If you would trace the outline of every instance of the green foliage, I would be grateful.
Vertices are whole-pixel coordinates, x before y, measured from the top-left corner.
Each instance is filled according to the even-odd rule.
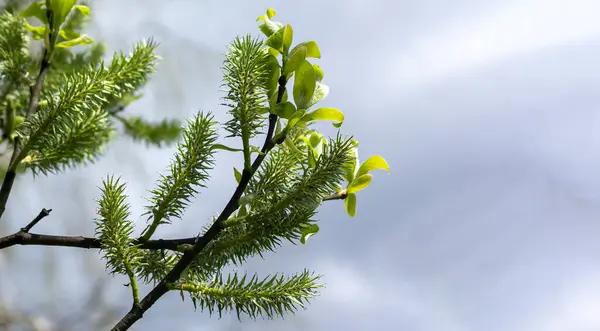
[[[311,63],[306,60],[304,60],[298,67],[295,72],[293,95],[294,95],[294,101],[296,104],[298,109],[306,109],[313,96],[316,85],[316,74],[314,69]]]
[[[353,193],[349,193],[345,199],[345,208],[349,216],[354,217],[356,212],[356,195]]]
[[[381,169],[385,170],[389,172],[389,167],[387,163],[384,158],[378,155],[374,156],[372,156],[363,163],[361,165],[357,171],[356,176],[359,177],[369,173],[371,171],[377,169]]]
[[[230,108],[229,112],[232,116],[231,120],[225,123],[225,129],[229,132],[231,137],[253,137],[259,133],[258,129],[262,127],[265,118],[258,110],[264,107],[268,71],[266,69],[268,61],[268,55],[264,47],[263,42],[250,36],[236,38],[231,45],[223,67],[224,75],[224,85],[226,93],[224,105]]]
[[[113,274],[117,273],[127,275],[130,282],[134,304],[139,303],[139,299],[136,274],[135,270],[143,266],[142,261],[144,254],[133,242],[131,236],[134,230],[134,225],[127,219],[130,215],[130,206],[126,201],[127,197],[124,193],[125,189],[125,184],[119,183],[119,179],[114,180],[114,177],[108,177],[103,181],[102,196],[98,201],[99,207],[98,213],[99,217],[96,220],[96,236],[100,240],[103,257],[107,262],[107,268]]]
[[[250,139],[258,134],[266,117],[261,110],[265,108],[263,103],[267,100],[266,96],[269,73],[268,69],[269,57],[263,42],[250,36],[236,38],[231,45],[223,67],[224,75],[224,85],[226,93],[224,106],[228,106],[232,119],[225,123],[225,129],[230,133],[230,137],[241,137],[243,145],[245,168],[250,168]]]
[[[209,177],[208,172],[214,167],[213,146],[217,138],[217,136],[212,115],[199,113],[192,119],[188,121],[188,125],[183,135],[183,141],[178,144],[177,151],[171,164],[167,175],[162,175],[157,187],[151,191],[150,204],[147,211],[144,215],[151,215],[152,223],[142,238],[148,240],[159,224],[169,224],[171,218],[181,218],[184,210],[194,196],[198,193],[195,187],[204,187]]]
[[[22,21],[11,14],[5,12],[0,15],[0,71],[2,74],[2,85],[5,90],[1,93],[5,97],[9,91],[13,87],[26,81],[25,78],[29,63],[28,51],[29,43]]]
[[[264,251],[273,251],[286,240],[296,244],[314,226],[316,209],[320,204],[323,196],[335,190],[343,179],[343,164],[348,161],[348,151],[351,145],[349,140],[339,136],[329,142],[317,160],[317,165],[313,168],[308,167],[305,159],[301,153],[286,150],[283,146],[272,152],[253,178],[248,187],[246,196],[251,196],[247,207],[248,215],[234,217],[225,222],[221,235],[202,251],[196,259],[193,271],[198,273],[198,279],[204,279],[229,263],[240,265],[250,257],[256,255],[262,256]]]
[[[144,283],[151,283],[155,284],[162,280],[173,267],[181,256],[179,253],[171,253],[155,250],[145,250],[139,264],[136,265],[136,273]]]
[[[178,140],[181,134],[181,123],[177,120],[169,120],[165,119],[158,123],[151,123],[138,116],[132,116],[126,117],[115,115],[114,117],[118,119],[125,127],[125,132],[135,140],[143,141],[148,144],[160,147],[166,144],[170,144]]]
[[[134,230],[134,226],[132,222],[128,220],[130,213],[130,205],[126,202],[127,196],[124,194],[125,190],[125,184],[119,182],[120,180],[111,176],[103,180],[102,195],[98,202],[99,207],[98,214],[96,221],[96,236],[100,240],[102,247],[103,258],[107,260],[107,268],[109,268],[111,273],[127,274],[132,265],[138,264],[142,256],[141,252],[133,242],[131,236]]]
[[[365,188],[370,184],[373,177],[369,172],[378,169],[382,169],[389,172],[389,167],[384,158],[378,155],[372,156],[359,166],[358,151],[358,142],[354,141],[352,150],[350,152],[351,157],[345,168],[345,179],[347,180],[348,184],[347,188],[339,193],[347,195],[345,203],[345,208],[349,216],[354,217],[356,210],[357,199],[355,193]]]
[[[113,58],[110,67],[106,68],[102,62],[105,46],[99,42],[76,51],[63,47],[92,42],[80,31],[88,20],[89,7],[70,1],[59,0],[51,2],[41,1],[33,2],[15,17],[19,4],[7,4],[12,13],[5,11],[0,16],[0,113],[3,118],[1,141],[7,138],[12,144],[17,134],[21,139],[19,153],[12,169],[24,169],[43,174],[52,173],[81,164],[86,164],[97,159],[106,143],[113,136],[115,120],[124,124],[124,133],[134,139],[158,146],[178,140],[182,132],[177,120],[164,120],[158,123],[150,123],[139,117],[117,115],[140,96],[136,92],[144,86],[158,58],[154,53],[157,44],[151,40],[147,43],[139,43],[128,57],[117,53]],[[41,79],[41,95],[37,109],[29,116],[28,111],[31,100],[30,88],[40,74],[40,61],[47,69]],[[28,30],[36,37],[36,31],[41,31],[41,38],[55,36],[51,46],[46,39],[43,54],[38,54],[29,44]],[[53,12],[51,20],[57,19],[61,22],[57,31],[48,21],[47,8],[57,7],[61,13]],[[42,22],[43,26],[33,27],[21,18],[27,17]]]
[[[337,109],[333,108],[320,108],[316,110],[308,113],[301,118],[300,122],[306,122],[318,120],[327,120],[336,121],[341,124],[344,119],[344,114]]]
[[[149,223],[139,238],[134,238],[135,227],[131,220],[124,184],[110,175],[103,182],[95,226],[103,257],[111,274],[125,274],[130,280],[135,312],[140,306],[137,281],[166,285],[170,291],[188,292],[194,305],[213,314],[234,311],[239,315],[275,317],[294,311],[316,295],[318,277],[306,271],[288,278],[276,275],[264,279],[240,277],[236,272],[225,278],[222,271],[227,265],[238,267],[250,258],[275,250],[286,241],[304,244],[319,231],[317,210],[323,201],[343,199],[347,213],[354,217],[356,210],[356,193],[369,185],[373,178],[371,170],[390,168],[381,156],[373,156],[360,165],[357,140],[339,133],[330,139],[315,128],[317,121],[332,121],[338,129],[345,120],[344,112],[332,107],[314,107],[328,95],[329,87],[322,83],[324,71],[309,60],[321,58],[321,51],[314,40],[293,44],[294,33],[291,25],[274,21],[275,11],[269,8],[258,20],[266,39],[247,36],[235,38],[224,55],[223,74],[224,105],[231,118],[222,125],[230,138],[240,138],[243,148],[237,149],[218,143],[217,124],[210,113],[198,113],[182,128],[176,119],[152,123],[139,116],[121,114],[130,103],[139,99],[158,58],[155,54],[157,44],[153,41],[137,44],[129,55],[115,54],[108,67],[103,63],[104,47],[81,32],[90,9],[71,0],[34,1],[20,16],[41,21],[41,26],[33,26],[13,14],[3,13],[0,18],[0,110],[4,116],[3,136],[13,143],[15,153],[7,174],[19,166],[36,173],[48,174],[96,160],[114,135],[114,120],[122,123],[125,133],[135,140],[159,147],[178,140],[176,151],[167,169],[150,192],[144,216]],[[171,223],[173,218],[181,218],[201,188],[206,187],[215,164],[214,154],[219,150],[243,153],[243,167],[234,168],[234,178],[238,186],[221,214],[206,225],[192,245],[187,238],[166,250],[147,247],[168,241],[150,241],[159,225]],[[41,56],[29,52],[28,34],[45,45]],[[265,140],[261,148],[251,145],[251,139],[261,137]],[[90,44],[76,53],[71,46]]]
[[[24,18],[36,17],[44,25],[40,26],[32,26],[24,21],[25,28],[32,33],[33,39],[43,39],[46,50],[45,54],[47,61],[51,59],[55,48],[68,48],[79,45],[86,45],[94,42],[86,35],[81,35],[75,31],[68,29],[61,29],[67,21],[67,17],[74,9],[84,16],[89,15],[90,11],[89,7],[82,5],[75,5],[76,0],[48,0],[44,1],[35,1],[19,15]]]
[[[372,175],[368,174],[363,175],[358,177],[349,184],[346,190],[348,194],[357,192],[367,187],[370,183],[372,179]]]
[[[107,110],[110,98],[130,93],[138,86],[142,85],[153,70],[156,58],[153,52],[157,45],[151,39],[148,43],[138,43],[129,57],[120,54],[113,57],[110,67],[106,68],[102,62],[96,67],[91,67],[64,75],[64,83],[49,93],[46,103],[36,114],[27,118],[18,130],[23,142],[23,149],[17,160],[22,161],[35,172],[47,173],[60,171],[76,164],[94,161],[102,151],[103,146],[109,139],[113,130]]]
[[[228,276],[225,281],[221,275],[217,276],[210,282],[195,284],[182,284],[179,289],[190,292],[194,305],[199,307],[203,310],[208,310],[211,315],[217,313],[221,317],[223,312],[235,311],[239,319],[243,314],[253,318],[265,315],[269,318],[283,315],[288,312],[293,312],[299,308],[303,308],[310,298],[314,297],[321,286],[315,283],[321,276],[316,276],[305,269],[302,273],[286,278],[282,275],[274,275],[260,280],[256,274],[248,280],[246,275],[240,277],[236,274]]]
[[[259,26],[259,29],[268,37],[283,27],[281,23],[274,21],[270,19],[275,16],[275,12],[272,8],[268,8],[266,12],[266,15],[261,16],[257,18],[257,21],[263,21],[264,23]]]

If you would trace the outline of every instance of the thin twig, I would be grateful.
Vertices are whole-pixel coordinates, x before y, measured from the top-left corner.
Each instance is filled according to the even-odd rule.
[[[40,212],[28,225],[21,229],[21,231],[25,232],[29,232],[36,224],[44,218],[48,216],[52,210],[53,209],[47,209],[43,208]]]
[[[323,201],[340,200],[344,200],[348,195],[346,191],[344,189],[343,191],[337,192],[328,196],[325,197],[321,200]]]
[[[213,240],[218,236],[221,231],[223,222],[234,212],[239,208],[239,200],[242,196],[250,180],[265,158],[268,153],[275,145],[273,139],[273,135],[278,117],[270,113],[268,129],[262,149],[252,164],[251,169],[244,169],[239,183],[235,191],[221,213],[213,224],[203,236],[197,238],[197,242],[192,250],[184,253],[180,259],[170,272],[142,299],[138,305],[134,305],[131,309],[112,329],[112,331],[123,331],[127,330],[137,321],[142,318],[144,313],[165,294],[170,290],[168,285],[178,280],[183,272],[200,252]],[[287,82],[285,76],[281,76],[279,80],[279,86],[277,103],[281,103],[285,90],[285,86]]]
[[[62,236],[38,234],[26,232],[22,230],[13,234],[0,238],[0,250],[17,245],[52,246],[69,247],[91,249],[101,249],[101,243],[97,238],[78,236]],[[142,249],[153,250],[164,250],[181,251],[181,245],[193,245],[196,241],[197,237],[191,237],[187,238],[165,239],[150,240],[142,242],[136,241],[132,243]]]
[[[33,233],[28,233],[35,224],[32,224],[44,212],[42,211],[33,221],[20,231],[4,237],[0,237],[0,250],[17,245],[30,246],[53,246],[68,247],[90,249],[100,249],[101,245],[100,241],[94,237],[74,236],[62,236]],[[193,245],[197,242],[197,237],[188,237],[186,238],[164,239],[147,240],[149,241],[136,240],[132,243],[141,249],[152,250],[169,250],[181,252],[184,245]],[[323,198],[323,201],[339,200],[345,198],[344,194],[336,193]],[[50,213],[51,209],[46,211]]]
[[[19,139],[15,139],[11,160],[0,189],[0,220],[5,211],[8,199],[10,195],[16,176],[16,170],[22,158],[21,153],[21,146]],[[46,75],[50,66],[50,64],[47,58],[47,50],[44,50],[39,72],[34,85],[30,88],[30,98],[27,112],[25,118],[35,113],[38,107],[43,83]]]

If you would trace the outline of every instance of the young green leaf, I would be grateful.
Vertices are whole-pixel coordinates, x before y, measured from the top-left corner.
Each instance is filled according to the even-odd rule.
[[[315,148],[321,144],[324,140],[324,139],[323,135],[322,135],[317,132],[313,132],[308,140],[310,142],[310,146],[313,148]]]
[[[309,138],[306,137],[306,135],[302,135],[302,136],[297,137],[295,141],[298,142],[298,141],[302,141],[305,145],[310,147],[311,145]]]
[[[20,13],[20,17],[24,18],[35,17],[42,22],[42,23],[47,24],[46,10],[45,5],[45,1],[38,1],[31,3],[31,5],[22,12]]]
[[[47,30],[46,26],[40,26],[34,27],[30,25],[27,22],[23,21],[24,25],[27,30],[32,33],[32,37],[36,40],[43,39],[45,35]]]
[[[256,199],[256,194],[246,194],[239,199],[239,204],[240,206],[249,204]]]
[[[269,37],[283,27],[284,26],[280,23],[275,21],[270,20],[275,15],[275,11],[271,8],[270,7],[267,11],[266,15],[263,15],[257,18],[257,21],[261,21],[265,22],[263,24],[259,26],[259,29],[268,37]]]
[[[389,172],[390,170],[388,165],[384,158],[378,155],[374,155],[376,156],[372,156],[363,163],[358,170],[356,176],[359,177],[368,173],[373,170],[377,169],[381,169],[385,170]]]
[[[47,9],[52,11],[52,25],[51,27],[54,31],[59,30],[60,27],[64,22],[67,16],[74,6],[77,0],[47,0],[46,4],[48,8]]]
[[[278,81],[280,74],[281,68],[277,59],[274,55],[270,54],[267,64],[269,75],[268,73],[267,90],[267,95],[269,98],[274,95],[278,88]]]
[[[285,27],[283,27],[277,31],[269,36],[265,43],[267,45],[280,52],[284,51],[283,50],[284,37],[284,33]]]
[[[278,93],[273,93],[270,98],[269,100],[269,104],[271,108],[275,108],[274,107],[278,102]],[[283,97],[280,101],[280,103],[283,103],[288,101],[288,96],[287,89],[285,89],[284,92]]]
[[[282,118],[286,119],[290,119],[295,112],[296,112],[296,108],[292,103],[288,102],[283,102],[285,103],[280,103],[275,105],[273,109],[273,114],[275,114]]]
[[[295,127],[302,117],[306,112],[306,110],[300,109],[301,110],[297,110],[288,121],[288,123],[286,127],[286,131],[288,131]]]
[[[242,217],[247,215],[248,213],[247,209],[246,204],[242,204],[237,214],[237,217]]]
[[[79,45],[85,45],[93,43],[93,40],[90,38],[85,34],[84,34],[72,39],[63,41],[56,44],[57,49],[58,48],[68,48],[73,47]]]
[[[212,147],[213,150],[223,150],[233,152],[239,152],[243,151],[242,149],[238,149],[226,146],[227,145],[219,144],[214,144]]]
[[[315,90],[316,84],[316,77],[314,69],[312,65],[306,60],[304,60],[299,67],[295,72],[295,76],[293,90],[294,101],[298,109],[306,109],[306,107],[312,99]]]
[[[309,237],[316,234],[319,230],[319,226],[316,224],[309,224],[303,227],[302,226],[301,233],[302,235],[300,240],[302,244],[305,244]]]
[[[345,200],[345,208],[347,212],[350,217],[354,217],[355,216],[356,208],[356,195],[352,193],[351,193],[349,194],[348,194]]]
[[[275,126],[274,134],[277,135],[281,132],[281,121],[279,118],[276,123],[276,128]]]
[[[286,136],[284,142],[286,147],[294,153],[298,155],[299,155],[302,153],[296,146],[296,145],[293,140]]]
[[[281,53],[277,50],[271,47],[269,47],[268,50],[269,54],[277,58]]]
[[[288,24],[284,26],[283,37],[283,54],[287,54],[291,45],[293,38],[293,31],[291,25]]]
[[[72,30],[67,30],[63,29],[59,31],[59,35],[64,39],[66,40],[70,40],[75,39],[81,36],[81,34],[77,32]]]
[[[352,138],[351,142],[353,146],[349,152],[350,156],[350,160],[348,162],[345,166],[345,172],[344,177],[348,183],[350,183],[354,180],[356,172],[357,172],[358,168],[359,161],[358,148],[358,141]]]
[[[300,121],[304,123],[317,120],[326,120],[335,121],[339,123],[343,122],[344,118],[344,114],[336,108],[320,108],[318,109],[303,116],[303,117]]]
[[[238,185],[241,180],[242,175],[235,167],[233,168],[234,172],[234,176],[236,180],[237,184],[238,182]]]
[[[324,76],[324,72],[323,71],[318,64],[313,64],[313,67],[315,71],[316,76],[316,80],[319,82],[321,82]]]
[[[250,149],[251,153],[256,153],[260,155],[264,155],[264,154],[258,146],[252,145],[251,144]]]
[[[299,138],[304,141],[307,146],[308,160],[308,164],[310,168],[315,168],[317,163],[318,158],[319,158],[323,151],[323,146],[326,142],[323,136],[317,132],[313,132],[308,139],[305,135]]]
[[[305,47],[306,49],[306,57],[309,58],[320,58],[320,51],[315,41],[309,41],[307,42],[303,42],[295,46],[292,50],[293,52],[295,48]]]
[[[297,70],[301,64],[305,61],[306,57],[306,47],[297,47],[292,50],[289,55],[286,62],[283,67],[283,74],[286,75]]]
[[[311,100],[307,106],[307,109],[313,106],[326,97],[329,93],[329,87],[326,85],[322,83],[317,81],[315,91],[313,96]]]
[[[369,174],[365,174],[361,176],[358,176],[351,182],[346,191],[350,194],[351,193],[355,193],[365,188],[369,185],[371,181],[373,176]]]
[[[76,5],[75,4],[74,9],[76,9],[82,14],[85,16],[89,16],[90,14],[90,8],[84,5]]]
[[[316,161],[318,157],[315,152],[315,150],[311,147],[309,145],[308,151],[307,149],[308,161],[309,168],[315,168],[316,166]]]

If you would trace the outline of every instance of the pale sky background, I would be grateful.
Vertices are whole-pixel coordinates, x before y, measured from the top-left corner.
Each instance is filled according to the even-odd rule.
[[[319,43],[323,58],[319,62],[332,93],[322,104],[343,109],[347,118],[342,131],[353,134],[360,142],[361,159],[380,153],[390,162],[392,174],[377,173],[370,187],[358,195],[357,218],[346,217],[342,203],[327,203],[321,210],[321,232],[305,246],[286,246],[277,253],[247,264],[249,272],[301,271],[305,266],[325,276],[326,287],[307,309],[283,320],[238,321],[227,316],[220,320],[194,310],[190,302],[181,303],[177,292],[160,301],[131,330],[253,330],[506,331],[577,331],[600,330],[600,42],[600,2],[596,0],[541,0],[287,1],[97,0],[92,8],[96,19],[89,33],[94,39],[107,41],[111,50],[125,50],[136,41],[153,35],[161,44],[159,53],[164,57],[144,97],[127,110],[157,120],[166,116],[184,118],[201,109],[215,112],[219,119],[226,119],[219,105],[220,66],[225,46],[236,34],[259,33],[254,19],[271,6],[278,11],[277,19],[294,26],[295,42],[312,39]],[[92,235],[96,188],[107,173],[119,174],[128,182],[134,214],[140,214],[143,198],[167,163],[174,149],[150,149],[126,140],[112,146],[100,163],[59,176],[47,178],[20,178],[9,204],[10,226],[2,223],[2,234],[16,231],[45,207],[55,211],[36,228],[36,232]],[[18,247],[0,258],[0,296],[19,307],[32,307],[34,298],[54,309],[70,312],[80,307],[90,291],[91,275],[103,273],[96,251],[37,247]],[[223,153],[209,185],[183,219],[159,234],[171,237],[197,232],[212,215],[218,213],[234,188],[231,168],[239,161]],[[130,307],[129,290],[121,285],[127,280],[104,276],[112,285],[105,295],[124,314]],[[57,285],[52,291],[39,275],[43,265],[55,263]]]

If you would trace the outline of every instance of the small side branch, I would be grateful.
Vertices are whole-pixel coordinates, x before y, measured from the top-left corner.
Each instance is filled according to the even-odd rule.
[[[40,212],[28,225],[21,229],[21,231],[25,232],[29,232],[36,224],[44,218],[48,216],[52,210],[53,209],[47,209],[43,208]]]

